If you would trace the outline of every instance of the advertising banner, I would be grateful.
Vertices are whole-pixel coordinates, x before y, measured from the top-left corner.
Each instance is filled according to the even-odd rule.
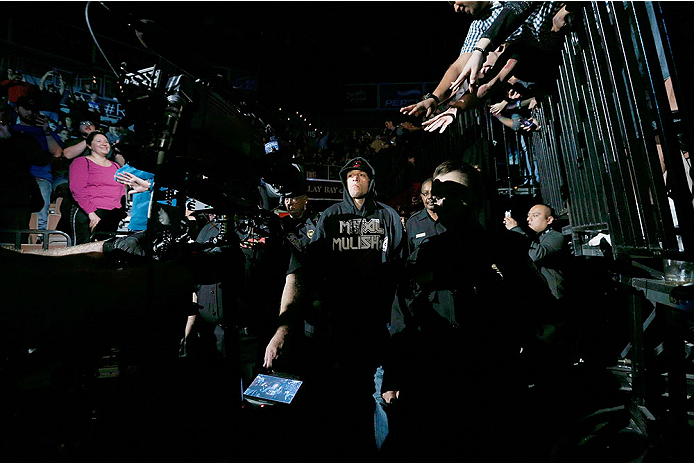
[[[307,178],[307,194],[309,198],[320,200],[343,200],[343,186],[341,181],[337,180]]]
[[[384,83],[362,84],[353,84],[345,85],[345,110],[386,110],[391,111],[420,101],[422,96],[427,92],[427,88],[434,89],[438,83],[426,82],[413,82],[409,83]]]

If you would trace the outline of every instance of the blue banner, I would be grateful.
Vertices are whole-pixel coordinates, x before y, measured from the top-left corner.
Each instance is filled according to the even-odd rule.
[[[349,84],[345,86],[345,110],[385,110],[392,111],[411,104],[417,103],[427,91],[428,87],[433,90],[437,84],[432,82],[413,82],[409,83],[385,83],[363,84]]]

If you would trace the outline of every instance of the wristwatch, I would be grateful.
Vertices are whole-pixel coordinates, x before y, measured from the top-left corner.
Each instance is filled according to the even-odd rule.
[[[429,92],[424,95],[422,101],[423,101],[430,98],[434,99],[437,105],[440,104],[440,101],[438,97],[432,93]]]

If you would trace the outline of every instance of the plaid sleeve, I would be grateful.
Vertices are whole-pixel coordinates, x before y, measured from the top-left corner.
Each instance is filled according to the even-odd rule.
[[[503,9],[503,6],[501,2],[492,2],[490,11],[486,18],[473,20],[470,26],[467,35],[461,50],[460,54],[467,53],[472,53],[473,49],[484,33],[493,23]]]
[[[460,54],[467,53],[472,53],[473,49],[487,28],[487,21],[480,21],[476,20],[471,23],[467,36],[461,49]]]
[[[564,6],[565,2],[504,2],[504,11],[499,16],[498,22],[486,30],[482,37],[490,38],[495,45],[499,45],[505,41],[518,43],[526,46],[548,50],[555,50],[561,48],[564,42],[564,35],[552,32],[553,18],[560,9]],[[515,28],[515,32],[509,35],[508,32]],[[508,39],[500,40],[499,39],[508,35]]]
[[[505,2],[504,7],[491,26],[487,29],[483,35],[484,38],[488,38],[493,44],[494,48],[508,39],[517,30],[522,27],[531,14],[538,9],[539,5],[545,2],[530,2],[521,1],[517,2]]]

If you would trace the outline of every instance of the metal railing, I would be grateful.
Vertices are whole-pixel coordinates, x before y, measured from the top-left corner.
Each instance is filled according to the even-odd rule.
[[[0,229],[0,235],[7,234],[14,234],[14,241],[11,243],[0,243],[13,246],[15,250],[21,250],[22,248],[22,240],[22,236],[27,235],[39,235],[42,237],[42,241],[41,245],[43,250],[50,249],[51,245],[72,246],[72,241],[70,237],[67,233],[57,230],[29,229]],[[51,240],[51,236],[58,236],[65,239],[64,240],[56,241]]]
[[[582,243],[598,231],[609,232],[615,254],[619,256],[646,257],[691,252],[692,243],[688,243],[694,211],[686,185],[672,112],[668,103],[662,71],[645,2],[592,2],[585,8],[582,23],[569,35],[562,53],[563,61],[555,93],[543,102],[538,112],[542,125],[548,129],[535,135],[534,154],[542,179],[541,196],[556,209],[568,211],[574,239]],[[667,187],[661,167],[661,156],[667,169]]]

